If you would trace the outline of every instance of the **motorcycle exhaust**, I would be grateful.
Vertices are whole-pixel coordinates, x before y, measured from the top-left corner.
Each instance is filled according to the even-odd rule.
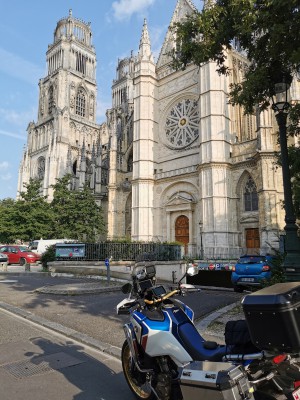
[[[153,372],[153,369],[142,369],[139,364],[138,361],[138,355],[135,348],[134,343],[133,335],[132,330],[128,324],[125,324],[123,327],[125,334],[126,339],[129,346],[133,361],[138,371],[142,373],[149,373]]]

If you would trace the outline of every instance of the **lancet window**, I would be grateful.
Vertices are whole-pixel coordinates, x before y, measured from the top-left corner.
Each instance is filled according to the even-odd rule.
[[[48,110],[49,114],[53,114],[52,113],[54,106],[54,93],[53,86],[50,86],[48,94]]]
[[[244,201],[245,211],[257,211],[258,209],[258,200],[257,189],[255,183],[251,177],[249,177],[246,183],[244,190]]]
[[[80,116],[85,117],[86,109],[86,98],[84,90],[81,87],[78,91],[76,99],[76,114]]]

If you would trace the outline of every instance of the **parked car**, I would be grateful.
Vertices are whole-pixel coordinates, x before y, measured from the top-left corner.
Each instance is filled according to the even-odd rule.
[[[274,261],[274,257],[270,256],[252,255],[245,255],[240,257],[238,261],[235,265],[232,270],[231,279],[233,286],[235,292],[241,292],[248,287],[261,287],[263,281],[267,280],[271,278],[271,271],[274,266],[271,261]]]
[[[2,267],[2,269],[6,269],[8,262],[8,258],[6,254],[0,252],[0,267]]]
[[[25,263],[29,263],[32,264],[38,262],[40,259],[40,255],[33,252],[28,249],[29,248],[25,246],[13,245],[6,245],[0,247],[0,253],[3,253],[7,255],[8,259],[8,264],[16,264],[25,265]]]

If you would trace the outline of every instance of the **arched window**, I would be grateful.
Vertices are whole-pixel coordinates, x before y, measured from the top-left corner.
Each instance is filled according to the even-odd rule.
[[[52,114],[52,113],[54,106],[54,95],[53,86],[50,86],[48,94],[48,113],[51,114]]]
[[[257,211],[258,209],[258,198],[256,185],[251,177],[249,177],[246,183],[244,190],[244,210],[247,211]]]
[[[77,94],[76,101],[76,114],[81,116],[84,117],[85,117],[86,101],[85,93],[83,89],[79,89]]]

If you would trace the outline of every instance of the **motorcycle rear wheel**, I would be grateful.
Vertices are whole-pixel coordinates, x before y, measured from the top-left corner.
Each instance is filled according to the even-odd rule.
[[[123,345],[121,354],[122,366],[125,378],[129,387],[136,397],[140,400],[152,400],[157,399],[146,382],[146,373],[142,373],[137,370],[134,363],[129,346],[126,339]]]

